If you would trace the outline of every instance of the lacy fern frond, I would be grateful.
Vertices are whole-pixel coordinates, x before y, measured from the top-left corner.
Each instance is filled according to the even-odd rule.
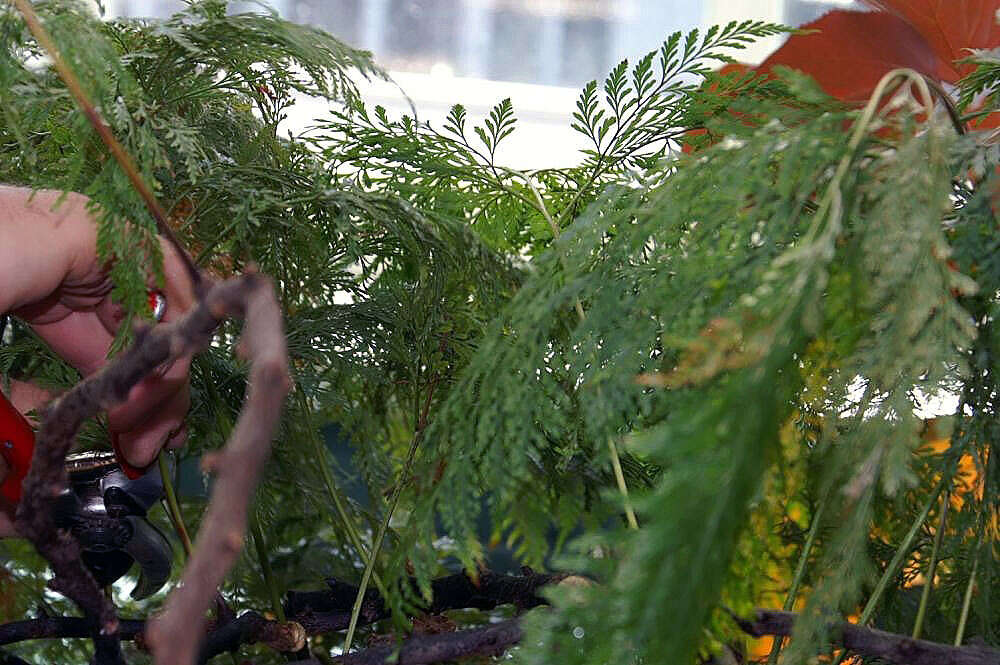
[[[595,81],[585,86],[573,115],[573,126],[594,144],[583,151],[583,161],[574,167],[522,172],[498,165],[496,151],[502,140],[516,130],[516,119],[509,99],[498,102],[481,125],[469,126],[466,108],[460,104],[453,106],[441,129],[408,116],[392,120],[381,106],[370,110],[360,104],[345,112],[335,112],[329,121],[320,123],[312,135],[336,168],[347,171],[366,188],[393,191],[420,206],[465,219],[494,246],[511,252],[523,247],[544,246],[609,183],[627,181],[678,149],[686,133],[726,106],[725,95],[767,88],[765,81],[755,76],[719,78],[711,70],[711,65],[731,61],[731,51],[742,48],[755,39],[788,31],[783,25],[748,21],[710,28],[706,32],[674,33],[660,48],[639,59],[632,68],[623,60],[608,77],[601,95]],[[706,78],[716,82],[715,90],[703,85]]]

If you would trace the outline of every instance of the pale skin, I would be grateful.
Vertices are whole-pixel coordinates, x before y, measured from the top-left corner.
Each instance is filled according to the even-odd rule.
[[[96,256],[96,224],[82,195],[70,194],[56,207],[60,192],[38,191],[32,198],[30,189],[0,185],[0,313],[8,312],[29,324],[51,348],[86,377],[102,367],[121,319],[121,309],[110,299],[111,285],[105,268]],[[125,402],[106,413],[109,429],[118,435],[127,463],[144,468],[153,462],[162,447],[180,447],[187,437],[183,422],[189,406],[189,358],[182,358],[162,367],[133,388]],[[162,322],[178,319],[193,303],[192,285],[180,259],[171,245],[162,242],[166,282],[161,288],[168,303]],[[52,398],[48,392],[30,384],[12,380],[9,399],[22,414],[40,406]],[[16,535],[11,506],[0,506],[0,537]],[[0,483],[8,470],[0,457]]]

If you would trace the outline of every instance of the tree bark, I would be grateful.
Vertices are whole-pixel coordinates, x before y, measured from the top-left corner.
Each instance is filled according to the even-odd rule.
[[[869,658],[880,658],[898,665],[1000,665],[1000,651],[984,647],[970,646],[957,647],[921,640],[845,622],[841,622],[831,627],[831,641],[849,650]],[[795,621],[799,618],[796,613],[774,610],[756,609],[753,621],[734,617],[742,630],[756,637],[766,636],[788,637],[793,635]]]

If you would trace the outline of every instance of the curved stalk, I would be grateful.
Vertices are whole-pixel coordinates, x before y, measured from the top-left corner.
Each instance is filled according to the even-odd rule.
[[[972,571],[965,591],[960,618],[954,641],[954,646],[961,646],[963,640],[967,622],[971,607],[971,603],[977,576],[978,566],[984,536],[987,530],[987,525],[985,521],[984,506],[981,504],[979,518],[979,533],[973,553],[974,558]],[[989,486],[989,480],[992,476],[992,469],[995,462],[995,456],[991,455],[988,460],[985,472],[984,491],[984,496],[988,496]]]
[[[639,528],[636,515],[632,506],[626,481],[621,464],[620,456],[617,445],[613,438],[609,437],[607,441],[614,475],[619,492],[622,496],[623,506],[629,528],[635,530]],[[539,191],[527,174],[511,169],[503,170],[521,178],[527,185],[532,192],[537,202],[537,208],[545,218],[553,234],[553,239],[558,239],[561,230],[557,222],[550,214]],[[586,314],[581,301],[577,299],[574,304],[578,319],[582,322],[586,320]]]
[[[922,627],[925,616],[931,590],[933,586],[938,560],[938,555],[945,528],[950,499],[950,493],[945,493],[942,499],[942,504],[939,522],[933,543],[930,560],[926,576],[926,582],[923,589],[912,634],[913,639],[919,639],[922,631]]]
[[[181,513],[172,478],[166,460],[167,451],[161,450],[157,459],[158,466],[165,492],[167,512],[178,536],[182,544],[186,559],[191,557],[193,547]]]
[[[394,486],[388,509],[381,523],[373,545],[371,555],[364,571],[354,604],[347,633],[345,639],[343,650],[344,655],[349,652],[359,617],[367,586],[371,578],[376,560],[388,526],[405,484],[405,480],[409,474],[416,451],[419,445],[423,430],[419,430],[413,437],[404,466]]]
[[[803,579],[808,559],[815,541],[829,497],[829,489],[821,500],[814,516],[796,568],[791,586],[783,606],[783,611],[791,611]],[[782,642],[781,637],[773,637],[772,647],[768,657],[768,665],[776,665]]]
[[[366,549],[354,523],[349,516],[342,496],[327,462],[327,452],[320,439],[313,425],[310,411],[304,394],[299,389],[298,394],[303,414],[304,422],[320,468],[326,490],[331,499],[341,523],[342,528],[351,544],[355,549],[363,564],[367,567],[370,559],[369,553]],[[373,580],[383,598],[387,598],[387,589],[377,572],[373,572]]]
[[[251,536],[261,569],[265,584],[268,590],[274,613],[278,620],[283,623],[287,620],[280,599],[280,595],[273,574],[267,554],[266,542],[256,515],[251,518]]]
[[[944,489],[950,482],[950,476],[941,479],[931,495],[899,545],[863,609],[857,624],[863,626],[868,624],[880,599],[892,579],[896,574],[904,559],[910,552],[913,541],[926,520],[933,506]],[[834,660],[833,665],[840,665],[847,656],[847,649],[840,651],[839,656]]]
[[[933,492],[924,505],[920,513],[914,521],[903,540],[899,545],[868,600],[860,616],[859,625],[866,625],[871,618],[878,603],[889,584],[898,571],[905,557],[910,553],[913,541],[929,515],[931,510],[947,484],[950,484],[950,477],[941,479]]]
[[[974,589],[979,559],[977,551],[973,566],[965,592],[958,626],[956,632],[954,642],[954,646],[961,646],[963,639],[971,606],[971,602]],[[980,533],[980,543],[982,537]]]

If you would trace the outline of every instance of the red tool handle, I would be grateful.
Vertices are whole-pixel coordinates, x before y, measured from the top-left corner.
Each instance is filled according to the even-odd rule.
[[[111,441],[117,462],[128,479],[133,480],[139,478],[148,471],[149,467],[142,468],[133,466],[126,461],[120,445],[119,436],[117,433],[111,433]]]
[[[21,500],[23,481],[28,472],[33,454],[35,440],[34,433],[29,423],[1,392],[0,394],[0,453],[8,468],[8,473],[0,485],[0,495],[9,502],[15,504]],[[126,461],[122,452],[117,434],[112,434],[112,444],[118,463],[128,478],[135,479],[143,475],[147,469],[133,466]],[[156,321],[162,320],[166,305],[166,299],[161,292],[152,289],[149,293],[149,306]]]
[[[8,468],[8,473],[0,486],[0,495],[10,503],[15,504],[21,500],[23,481],[28,472],[33,454],[35,438],[31,426],[21,413],[0,392],[0,453]]]

